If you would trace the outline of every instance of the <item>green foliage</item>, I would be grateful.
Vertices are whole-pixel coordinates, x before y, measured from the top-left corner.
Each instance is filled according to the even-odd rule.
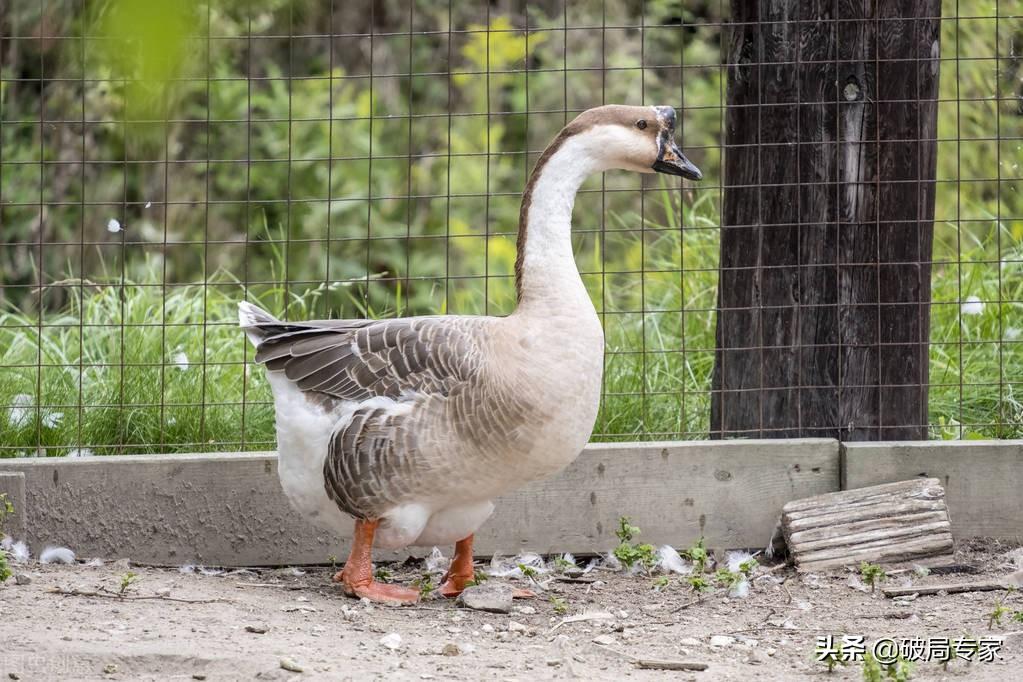
[[[0,539],[4,534],[4,526],[7,518],[15,512],[14,504],[9,500],[7,493],[0,493]],[[0,548],[0,584],[12,575],[6,551]]]
[[[908,682],[909,678],[913,676],[914,666],[900,656],[893,664],[881,664],[870,650],[863,655],[863,682],[884,682],[888,680],[895,682]]]
[[[419,590],[421,596],[424,598],[428,597],[437,587],[433,582],[432,576],[428,574],[424,574],[412,581],[411,585]]]
[[[641,533],[640,529],[632,525],[628,517],[622,516],[619,520],[619,527],[615,532],[620,544],[613,550],[613,555],[628,569],[632,569],[637,564],[648,571],[656,565],[657,560],[655,548],[649,544],[633,544],[633,538]]]
[[[8,579],[12,574],[8,560],[7,554],[4,550],[0,549],[0,583]]]
[[[118,594],[124,596],[129,589],[139,580],[139,576],[135,573],[130,571],[122,575],[120,580]]]
[[[518,563],[517,566],[525,578],[534,583],[538,582],[540,575],[536,568],[522,563]]]
[[[680,555],[693,563],[693,574],[701,574],[705,572],[708,558],[708,553],[705,546],[705,539],[701,536],[698,541],[688,548],[679,553]]]
[[[844,659],[844,648],[840,639],[831,646],[819,645],[815,653],[815,659],[827,666],[827,672],[831,674],[838,665],[845,666],[849,663]]]
[[[554,595],[550,595],[549,600],[556,614],[562,614],[566,613],[568,609],[568,604],[565,599]]]
[[[651,586],[652,590],[659,591],[665,588],[670,584],[670,580],[668,576],[662,575],[655,578]]]
[[[876,591],[877,585],[887,579],[887,575],[883,568],[879,565],[870,563],[863,561],[860,565],[860,573],[862,581],[870,586],[872,593]]]
[[[384,582],[390,582],[392,578],[392,573],[387,569],[383,567],[375,568],[374,574],[374,578],[379,581]]]
[[[694,574],[686,576],[685,580],[694,592],[701,592],[709,590],[711,588],[711,584],[703,574]]]

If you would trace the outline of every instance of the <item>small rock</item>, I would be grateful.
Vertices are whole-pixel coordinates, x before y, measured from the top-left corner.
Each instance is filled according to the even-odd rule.
[[[710,638],[710,646],[720,647],[729,646],[735,643],[736,641],[734,637],[723,635],[715,635]]]
[[[548,659],[545,664],[549,667],[557,667],[561,665],[562,661],[559,659]]]
[[[29,574],[23,573],[15,574],[15,581],[17,585],[28,585],[32,583],[32,578]]]
[[[765,663],[766,661],[762,654],[755,650],[752,650],[746,658],[745,663],[752,665],[760,665]]]
[[[605,634],[596,636],[592,641],[597,644],[606,646],[613,645],[617,642],[615,640],[612,636]]]
[[[508,622],[508,632],[525,632],[528,628],[524,625],[516,621],[513,620]]]
[[[156,595],[162,597],[168,597],[171,593],[171,587],[162,587],[156,590]]]
[[[496,613],[510,613],[513,605],[513,592],[511,588],[503,585],[493,584],[494,585],[481,584],[467,587],[457,599],[457,605],[474,610]]]
[[[14,680],[19,680],[21,679],[19,674],[15,672],[9,672],[8,675],[9,679]]]
[[[259,634],[266,634],[268,631],[268,626],[264,624],[251,624],[245,626],[245,631],[250,633]]]
[[[516,606],[512,609],[515,613],[525,615],[536,615],[536,609],[531,606]]]
[[[400,648],[402,643],[402,638],[397,632],[393,632],[383,636],[379,641],[379,644],[390,650],[396,650]]]
[[[683,637],[676,641],[680,646],[689,647],[697,647],[702,645],[701,641],[695,638],[689,637]]]
[[[485,633],[492,633],[496,630],[495,629],[491,624],[487,623],[481,627],[481,630]]]
[[[109,663],[105,665],[103,669],[103,673],[107,675],[112,675],[117,672],[118,668],[116,664]]]
[[[200,673],[196,673],[192,675],[192,679],[202,681],[207,679],[207,675]]]
[[[445,656],[458,656],[460,653],[459,647],[453,643],[448,643],[444,645],[440,653]]]
[[[765,652],[767,656],[773,656],[776,654],[777,650],[774,648],[767,648]]]
[[[291,672],[295,672],[300,673],[304,671],[303,667],[293,660],[293,659],[286,657],[280,659],[280,668]]]
[[[619,619],[624,620],[628,619],[629,617],[629,612],[624,610],[619,610],[616,615]]]

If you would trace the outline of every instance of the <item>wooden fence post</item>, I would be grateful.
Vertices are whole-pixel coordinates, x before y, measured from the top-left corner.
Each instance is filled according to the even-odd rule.
[[[927,437],[929,309],[935,183],[940,0],[814,0],[732,0],[732,31],[728,52],[728,83],[716,364],[714,370],[711,427],[713,437],[829,436],[847,440],[901,440]]]

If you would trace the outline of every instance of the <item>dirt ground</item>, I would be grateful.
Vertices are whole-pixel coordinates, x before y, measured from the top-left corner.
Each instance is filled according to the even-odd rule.
[[[575,583],[552,580],[536,599],[518,601],[508,615],[467,610],[439,597],[412,607],[382,607],[347,598],[330,582],[331,568],[279,569],[182,573],[179,569],[130,566],[124,560],[102,566],[21,564],[15,567],[23,583],[0,585],[0,676],[24,680],[78,679],[441,680],[633,679],[732,680],[863,680],[862,663],[839,667],[830,676],[814,658],[817,635],[865,635],[868,645],[881,637],[1004,637],[996,662],[917,663],[911,679],[1007,680],[1023,672],[1023,625],[1008,618],[989,630],[989,616],[1000,598],[1010,612],[1023,610],[1023,593],[986,592],[925,596],[901,603],[850,586],[851,572],[802,577],[788,567],[762,563],[746,599],[730,598],[720,589],[698,599],[677,575],[661,590],[652,589],[654,578],[596,568]],[[959,547],[957,561],[979,569],[975,574],[894,575],[885,584],[927,584],[1002,577],[1011,571],[1012,546],[988,540]],[[635,659],[703,662],[707,670],[679,672],[640,668]],[[394,579],[406,583],[424,573],[421,565],[388,566]],[[138,576],[117,596],[129,571]],[[603,618],[565,622],[585,613]],[[509,578],[491,578],[489,582],[523,583]]]

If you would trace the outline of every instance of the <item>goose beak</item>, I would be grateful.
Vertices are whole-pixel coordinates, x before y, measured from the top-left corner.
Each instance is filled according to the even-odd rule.
[[[697,181],[702,179],[702,171],[686,158],[673,139],[669,138],[660,145],[660,152],[657,159],[652,167],[654,171],[671,175],[678,176]]]

